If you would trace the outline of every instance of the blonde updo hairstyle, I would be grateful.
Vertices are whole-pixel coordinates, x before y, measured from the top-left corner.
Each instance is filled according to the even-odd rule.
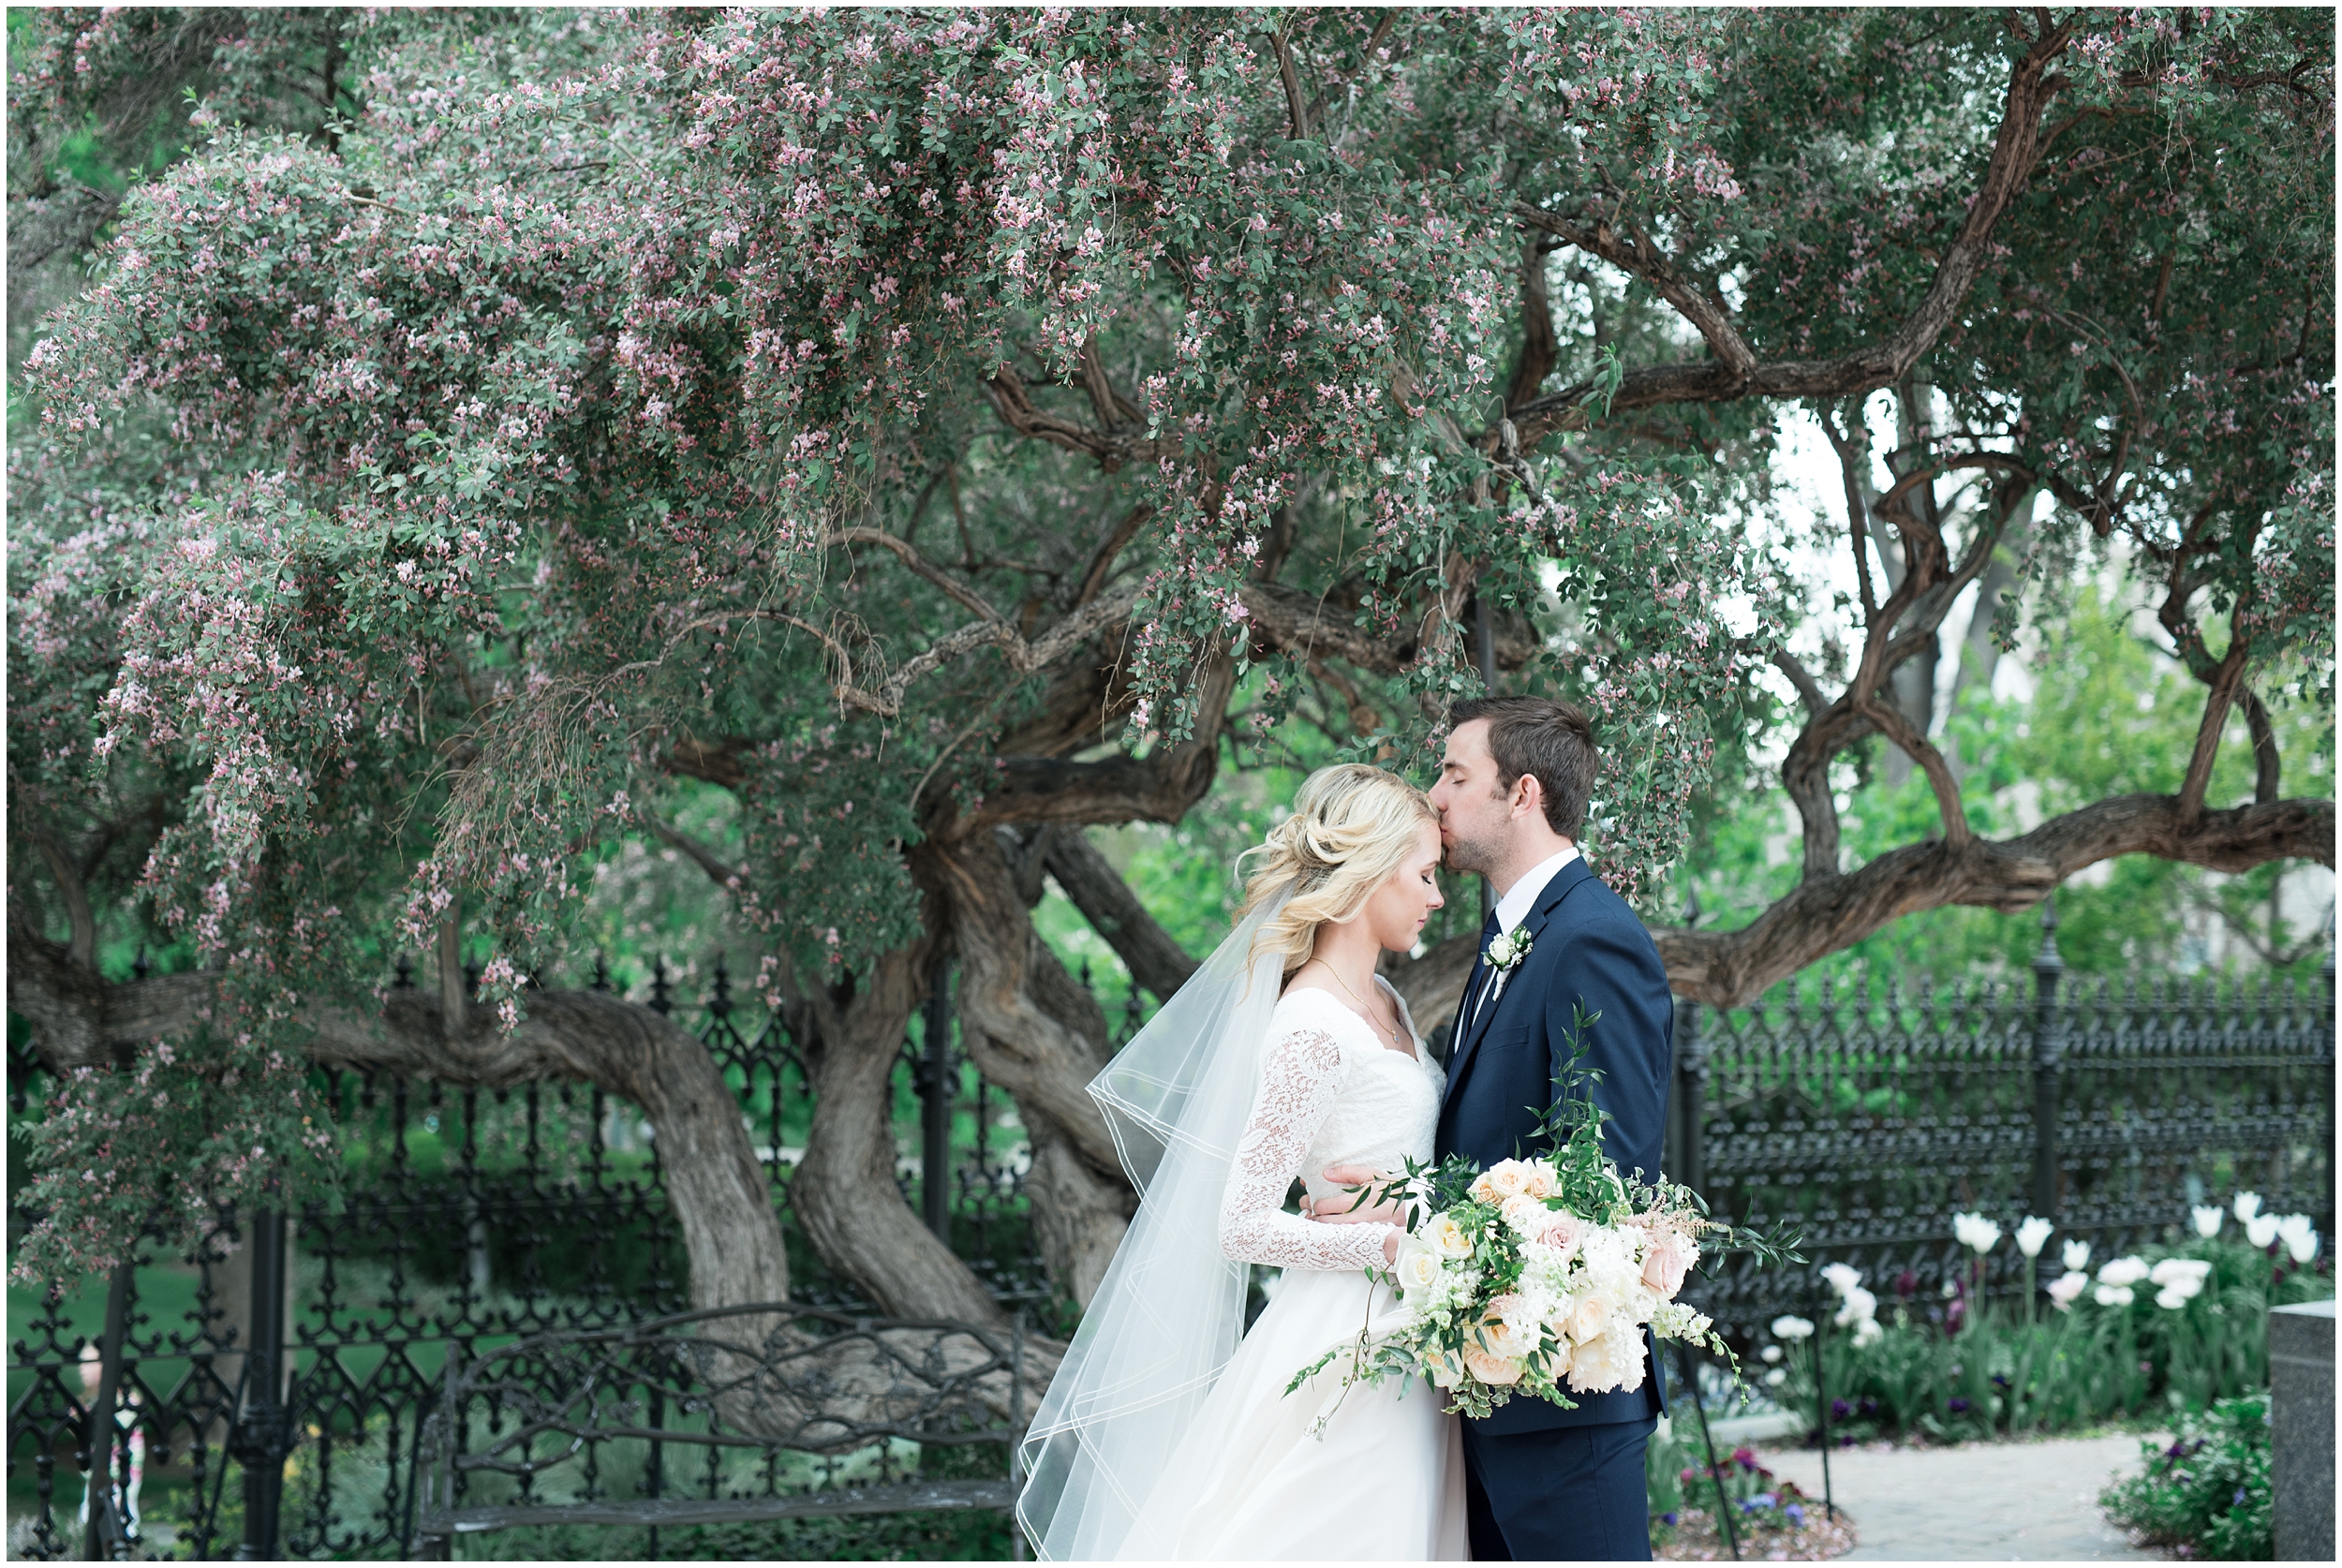
[[[1261,858],[1246,883],[1242,919],[1289,892],[1289,901],[1255,933],[1250,958],[1274,952],[1283,954],[1282,974],[1287,977],[1311,959],[1319,925],[1354,917],[1375,889],[1400,869],[1416,844],[1416,828],[1438,820],[1426,793],[1391,774],[1368,764],[1339,764],[1315,771],[1302,783],[1290,814],[1244,859]]]

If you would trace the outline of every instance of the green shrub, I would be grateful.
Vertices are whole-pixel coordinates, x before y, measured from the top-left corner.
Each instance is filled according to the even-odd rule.
[[[2216,1401],[2207,1413],[2184,1416],[2169,1447],[2144,1443],[2145,1472],[2110,1487],[2100,1500],[2110,1517],[2157,1546],[2180,1549],[2181,1555],[2220,1560],[2271,1560],[2274,1556],[2269,1399],[2265,1394]]]

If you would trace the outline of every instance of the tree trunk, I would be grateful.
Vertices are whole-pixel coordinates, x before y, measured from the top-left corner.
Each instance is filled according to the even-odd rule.
[[[439,996],[402,992],[374,1016],[314,1005],[302,1015],[314,1031],[308,1054],[319,1064],[434,1079],[452,1087],[508,1087],[532,1081],[581,1079],[641,1106],[655,1129],[670,1205],[690,1261],[690,1297],[695,1308],[786,1300],[790,1288],[785,1249],[763,1170],[756,1160],[735,1100],[704,1043],[661,1014],[602,991],[532,992],[527,1015],[510,1034],[500,1031],[492,1013],[470,1007],[460,1029],[450,1032]],[[35,1043],[53,1071],[109,1064],[115,1047],[141,1049],[157,1037],[192,1035],[218,993],[216,973],[178,974],[110,986],[52,942],[12,927],[9,939],[9,1004],[35,1022]]]
[[[998,1326],[1007,1319],[969,1267],[923,1224],[903,1198],[896,1177],[897,1154],[893,1132],[892,1077],[911,1016],[925,998],[933,945],[924,941],[884,955],[861,978],[852,999],[827,1019],[809,1055],[815,1110],[805,1156],[790,1189],[797,1220],[818,1252],[891,1316],[952,1318]]]
[[[963,1042],[982,1072],[1015,1098],[1033,1150],[1026,1191],[1033,1207],[1036,1240],[1057,1283],[1086,1306],[1135,1207],[1110,1134],[1086,1087],[1111,1057],[1104,1016],[1035,931],[995,836],[980,832],[947,849],[930,845],[921,858],[950,906],[954,939],[962,967],[958,998]]]

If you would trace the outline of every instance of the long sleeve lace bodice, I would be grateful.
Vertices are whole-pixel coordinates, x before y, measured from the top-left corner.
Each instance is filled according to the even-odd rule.
[[[1219,1221],[1223,1253],[1238,1261],[1318,1270],[1354,1270],[1383,1265],[1387,1224],[1321,1224],[1283,1211],[1283,1202],[1297,1176],[1305,1179],[1314,1194],[1330,1193],[1320,1174],[1329,1164],[1356,1164],[1394,1172],[1407,1159],[1430,1158],[1442,1073],[1417,1042],[1415,1057],[1384,1047],[1364,1020],[1322,991],[1299,988],[1281,999],[1271,1026],[1261,1086],[1231,1171]]]

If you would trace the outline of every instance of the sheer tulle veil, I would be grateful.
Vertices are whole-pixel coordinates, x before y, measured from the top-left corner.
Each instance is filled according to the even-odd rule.
[[[1029,1428],[1022,1451],[1028,1479],[1017,1503],[1017,1519],[1045,1561],[1094,1560],[1119,1555],[1155,1480],[1244,1334],[1247,1268],[1223,1255],[1218,1239],[1218,1211],[1262,1071],[1262,1057],[1283,976],[1281,954],[1250,959],[1253,937],[1285,901],[1281,895],[1247,917],[1089,1087],[1109,1122],[1123,1164],[1143,1200]]]

